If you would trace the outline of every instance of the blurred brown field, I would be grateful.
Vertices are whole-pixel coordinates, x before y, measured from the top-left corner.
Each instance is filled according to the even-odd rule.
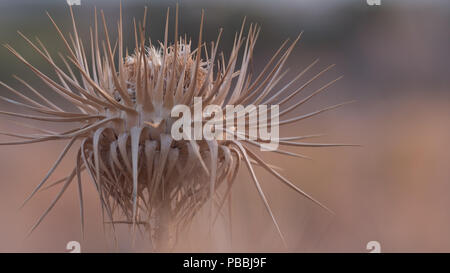
[[[211,41],[222,19],[231,34],[238,28],[243,14],[264,25],[254,64],[257,70],[286,36],[292,38],[304,24],[305,38],[289,60],[290,76],[320,56],[322,67],[335,62],[337,67],[315,85],[315,88],[344,73],[345,78],[300,110],[305,113],[332,104],[355,99],[355,103],[287,127],[282,134],[287,136],[323,133],[327,135],[317,140],[318,142],[354,143],[362,146],[337,148],[294,148],[293,151],[307,155],[314,160],[293,159],[266,153],[260,153],[265,160],[282,168],[281,172],[295,184],[336,212],[333,216],[292,191],[262,169],[256,167],[263,188],[289,245],[284,249],[246,169],[243,165],[232,193],[232,235],[228,234],[226,221],[218,221],[213,230],[214,240],[209,241],[207,221],[201,212],[194,222],[192,228],[183,235],[174,251],[295,251],[295,252],[367,252],[366,245],[370,240],[381,242],[381,252],[450,252],[450,157],[448,142],[450,138],[449,37],[447,32],[450,15],[439,5],[449,6],[438,1],[436,5],[388,5],[376,11],[353,4],[340,5],[327,19],[336,24],[327,23],[320,11],[322,23],[309,13],[325,8],[325,4],[317,4],[317,7],[308,1],[292,4],[291,8],[304,16],[299,16],[293,11],[286,13],[286,6],[274,7],[268,4],[256,9],[256,2],[248,1],[246,5],[234,3],[224,10],[222,5],[188,0],[181,5],[185,31],[196,31],[199,7],[206,6],[206,11],[213,14],[205,30]],[[87,175],[83,181],[86,206],[86,233],[82,239],[76,185],[71,185],[58,204],[29,238],[26,234],[57,193],[57,187],[40,192],[23,210],[18,208],[33,188],[43,178],[65,144],[59,141],[25,146],[0,146],[0,252],[65,252],[66,243],[73,240],[81,242],[82,252],[120,251],[118,252],[149,251],[149,245],[139,239],[133,248],[128,226],[120,226],[117,231],[118,247],[114,247],[112,237],[103,231],[99,199]],[[3,4],[0,15],[10,11],[22,16],[32,12],[33,17],[19,22],[6,16],[0,20],[12,22],[8,28],[0,27],[0,42],[9,42],[27,56],[33,55],[13,34],[15,29],[24,29],[29,34],[47,37],[52,42],[50,27],[45,23],[45,13],[38,10],[48,9],[53,12],[65,9],[64,5],[46,1],[35,11],[24,10],[30,1],[21,2],[22,7],[11,5],[8,8]],[[11,73],[30,76],[3,48],[0,54],[0,80],[12,85]],[[74,150],[63,162],[50,181],[54,181],[67,175],[73,165]],[[21,131],[9,118],[0,118],[0,131]],[[162,22],[158,11],[173,3],[156,2],[154,7],[155,22]],[[128,15],[140,16],[139,1],[130,1]],[[110,9],[117,8],[101,1],[93,1]],[[418,14],[431,20],[417,22]],[[2,110],[11,111],[11,106],[0,104]],[[66,26],[69,18],[58,17]],[[316,8],[308,10],[306,2]],[[33,27],[33,22],[39,22],[39,28]],[[44,63],[33,56],[32,61]],[[79,17],[90,17],[80,12]]]

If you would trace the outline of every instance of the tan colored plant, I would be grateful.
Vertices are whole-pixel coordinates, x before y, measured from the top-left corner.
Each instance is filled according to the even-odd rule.
[[[201,97],[204,105],[217,104],[223,107],[228,104],[277,104],[284,107],[278,116],[283,117],[308,101],[339,79],[334,80],[302,99],[296,96],[332,66],[326,68],[298,88],[291,89],[305,73],[318,62],[313,62],[282,88],[275,89],[284,75],[283,69],[301,34],[287,47],[288,41],[284,42],[254,80],[249,69],[260,28],[250,23],[246,39],[244,35],[245,21],[235,39],[229,60],[217,52],[222,29],[209,51],[202,40],[203,14],[201,18],[199,38],[195,50],[187,39],[178,36],[178,7],[176,13],[174,44],[168,42],[169,9],[167,13],[164,41],[157,46],[146,40],[146,9],[142,23],[134,21],[135,48],[131,56],[124,49],[122,29],[122,8],[119,15],[117,44],[112,45],[103,11],[101,17],[105,35],[104,44],[99,40],[97,14],[95,10],[95,26],[90,32],[90,44],[82,43],[71,8],[73,31],[68,40],[49,14],[50,19],[67,50],[67,57],[59,53],[65,66],[60,68],[41,41],[34,43],[19,31],[21,37],[56,71],[56,80],[44,74],[9,45],[5,47],[42,80],[50,90],[75,106],[79,111],[69,112],[51,101],[22,79],[16,78],[41,100],[36,100],[3,83],[5,88],[21,98],[22,102],[1,96],[4,101],[38,114],[28,114],[0,111],[1,115],[48,122],[79,124],[69,131],[57,132],[36,128],[37,134],[2,133],[23,140],[0,143],[2,145],[15,145],[67,139],[67,144],[52,167],[23,204],[43,188],[71,147],[79,143],[74,167],[70,175],[51,185],[62,184],[61,189],[51,204],[30,231],[35,229],[54,206],[75,178],[78,184],[82,227],[84,212],[81,173],[87,171],[99,195],[104,221],[113,224],[124,223],[145,227],[156,250],[167,250],[179,228],[189,223],[200,208],[208,201],[210,208],[220,211],[229,198],[239,167],[245,165],[280,237],[284,239],[252,166],[259,165],[290,188],[321,206],[325,207],[279,173],[275,167],[263,161],[249,146],[261,147],[262,141],[238,140],[173,140],[169,130],[174,121],[170,114],[173,107],[178,104],[193,106],[193,96]],[[310,147],[341,146],[346,144],[327,144],[298,142],[311,136],[279,137],[280,146]],[[344,105],[338,104],[310,113],[280,120],[279,125],[291,124]],[[306,157],[287,150],[278,149],[273,152],[292,157]],[[221,196],[217,189],[223,185],[226,189]],[[288,101],[293,102],[290,107],[285,107]],[[239,58],[240,50],[244,54]]]

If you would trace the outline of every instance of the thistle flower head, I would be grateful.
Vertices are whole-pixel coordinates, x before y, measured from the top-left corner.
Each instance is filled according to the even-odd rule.
[[[122,31],[122,8],[118,27],[117,44],[112,43],[103,12],[99,21],[95,10],[95,27],[91,29],[89,42],[84,44],[79,35],[71,7],[73,33],[69,38],[63,35],[59,27],[49,15],[58,35],[65,45],[67,58],[60,53],[64,66],[58,66],[54,57],[39,40],[35,43],[19,32],[24,39],[55,71],[56,78],[45,75],[9,45],[5,47],[42,80],[50,90],[75,106],[77,112],[69,112],[42,95],[22,79],[18,78],[25,86],[39,96],[39,100],[28,97],[5,83],[1,83],[5,88],[19,96],[22,102],[1,97],[1,99],[38,114],[24,114],[1,111],[0,114],[33,120],[76,124],[70,131],[60,132],[39,129],[39,134],[26,135],[13,133],[4,134],[23,139],[19,141],[1,143],[2,146],[58,140],[68,140],[67,145],[48,173],[26,200],[27,201],[41,189],[49,186],[48,180],[70,148],[76,145],[78,150],[73,170],[68,176],[51,185],[62,184],[60,192],[32,229],[36,227],[53,207],[71,183],[77,183],[79,191],[81,218],[84,214],[81,173],[87,172],[98,193],[104,215],[104,221],[113,224],[124,223],[146,226],[151,238],[160,248],[172,239],[172,231],[185,226],[205,203],[219,212],[229,198],[231,188],[241,165],[247,168],[279,235],[283,237],[255,173],[254,165],[260,166],[290,188],[321,206],[326,208],[280,174],[274,166],[267,163],[250,147],[261,147],[268,141],[260,139],[244,139],[232,129],[223,132],[236,138],[207,140],[187,139],[174,139],[171,130],[177,118],[170,115],[178,104],[193,108],[196,96],[204,106],[217,105],[223,108],[227,105],[279,105],[283,110],[268,120],[277,120],[276,126],[290,124],[338,107],[344,104],[335,105],[308,114],[285,118],[287,114],[327,88],[334,80],[300,100],[297,95],[332,66],[326,68],[298,88],[297,82],[317,61],[308,66],[286,85],[278,88],[286,63],[300,36],[292,43],[284,42],[260,73],[254,79],[249,69],[260,28],[251,23],[245,35],[245,20],[236,36],[228,61],[217,52],[222,29],[210,47],[204,43],[202,35],[203,13],[201,18],[199,38],[195,47],[178,33],[178,8],[175,17],[175,34],[173,44],[168,41],[169,9],[167,13],[164,41],[155,46],[146,40],[146,14],[142,23],[135,24],[135,50],[130,54],[124,50]],[[280,146],[316,147],[345,145],[298,142],[299,140],[314,136],[277,137]],[[291,157],[305,156],[278,148],[271,151]],[[104,41],[99,37],[98,30],[102,26],[105,34]],[[259,124],[248,125],[258,128]],[[225,189],[219,194],[219,188]]]

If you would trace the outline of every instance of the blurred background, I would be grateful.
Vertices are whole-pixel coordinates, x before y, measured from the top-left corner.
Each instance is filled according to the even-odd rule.
[[[225,28],[220,47],[227,55],[244,16],[263,27],[255,50],[253,70],[259,71],[286,38],[294,39],[303,30],[303,35],[288,61],[288,80],[319,57],[321,62],[303,77],[303,83],[329,64],[337,65],[304,93],[311,92],[340,75],[345,77],[298,111],[305,113],[330,105],[350,100],[358,102],[285,128],[284,135],[325,133],[322,141],[356,143],[363,146],[350,148],[293,148],[297,152],[313,157],[312,161],[262,154],[266,160],[282,166],[284,175],[335,212],[333,216],[290,190],[262,170],[257,170],[263,187],[288,243],[287,251],[304,252],[367,252],[366,245],[369,241],[379,241],[382,252],[450,252],[450,148],[450,55],[450,1],[421,1],[381,0],[381,6],[369,6],[365,0],[247,0],[208,1],[180,0],[180,33],[186,33],[195,41],[198,34],[201,10],[205,10],[205,40],[215,41],[220,27]],[[26,238],[27,232],[51,202],[58,189],[43,190],[20,211],[19,206],[54,163],[65,143],[54,142],[24,146],[0,146],[0,252],[65,252],[66,242],[79,241],[83,252],[118,251],[148,251],[148,245],[141,239],[133,249],[127,226],[117,230],[118,248],[114,247],[111,238],[103,229],[98,198],[86,175],[84,185],[87,212],[85,239],[81,236],[77,191],[73,184],[34,233]],[[247,172],[242,168],[233,190],[232,220],[232,238],[224,231],[226,224],[219,222],[214,231],[216,237],[213,247],[205,242],[206,227],[200,213],[190,231],[183,235],[175,251],[285,251]],[[17,29],[30,37],[38,36],[55,56],[57,51],[66,52],[45,12],[49,12],[67,35],[71,30],[69,10],[65,0],[0,0],[0,43],[11,45],[31,62],[45,72],[53,75],[47,64],[17,34]],[[142,18],[144,5],[149,6],[149,32],[153,41],[162,40],[165,11],[169,7],[173,10],[177,1],[160,1],[123,0],[125,37],[133,47],[132,18]],[[105,9],[110,31],[114,32],[119,13],[119,1],[81,0],[81,6],[74,7],[78,28],[87,43],[94,8]],[[36,77],[2,47],[0,51],[0,81],[15,87],[19,86],[11,75],[19,75],[45,94],[50,94]],[[73,165],[75,152],[71,152],[54,175],[53,180],[66,176]],[[2,116],[0,123],[0,131],[21,131],[10,119]],[[0,103],[1,110],[12,111],[11,105]],[[5,97],[10,94],[2,87],[0,91]]]

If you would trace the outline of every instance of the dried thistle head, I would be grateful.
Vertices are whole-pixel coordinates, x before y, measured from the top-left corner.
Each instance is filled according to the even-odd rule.
[[[297,95],[332,66],[326,68],[298,88],[292,89],[304,73],[318,62],[313,62],[282,88],[275,89],[283,75],[283,68],[301,35],[290,45],[285,41],[254,80],[249,70],[255,44],[260,30],[258,26],[251,24],[244,38],[245,21],[236,37],[228,61],[217,52],[222,29],[209,50],[202,39],[203,13],[201,18],[199,38],[195,49],[189,41],[178,36],[178,8],[175,17],[175,35],[173,45],[168,42],[169,9],[167,13],[164,42],[156,46],[145,40],[146,10],[142,23],[134,24],[135,48],[132,54],[124,51],[121,8],[116,46],[111,43],[103,11],[99,23],[95,12],[95,27],[90,31],[90,43],[83,43],[78,33],[71,7],[73,34],[66,38],[49,14],[50,19],[66,48],[67,57],[59,54],[66,66],[60,67],[40,40],[35,43],[19,32],[24,39],[55,71],[57,78],[53,79],[36,68],[9,45],[5,47],[42,80],[49,89],[74,105],[79,111],[69,113],[42,95],[22,79],[17,79],[39,97],[40,101],[26,96],[8,85],[0,83],[8,90],[19,96],[23,102],[0,97],[2,100],[39,114],[35,115],[0,111],[4,115],[40,121],[79,124],[69,131],[57,132],[35,128],[40,133],[27,135],[14,133],[2,133],[24,140],[0,143],[4,145],[26,144],[55,140],[68,140],[67,145],[45,177],[32,192],[25,202],[46,186],[48,180],[70,148],[76,144],[78,151],[73,169],[69,176],[50,185],[62,184],[61,190],[48,208],[31,230],[35,229],[74,180],[78,185],[83,226],[83,200],[81,174],[86,171],[94,184],[101,202],[104,221],[112,224],[125,223],[145,226],[158,250],[164,248],[180,228],[186,226],[205,203],[220,211],[231,194],[230,190],[241,164],[248,169],[258,192],[281,238],[284,239],[256,176],[253,166],[259,165],[293,190],[325,208],[322,204],[315,200],[281,175],[274,166],[265,162],[249,146],[262,147],[265,141],[239,138],[231,139],[199,140],[187,139],[175,140],[171,134],[171,129],[176,119],[170,114],[177,105],[194,106],[195,97],[201,98],[202,105],[244,105],[276,104],[283,109],[275,118],[283,117],[327,88],[338,79],[334,80],[300,100]],[[282,146],[310,147],[341,146],[346,144],[307,143],[298,141],[312,136],[278,137],[277,142]],[[307,114],[279,120],[276,125],[287,125],[344,105],[339,104]],[[277,148],[273,151],[293,158],[305,156]],[[105,38],[102,44],[98,34],[99,24],[103,25]],[[225,190],[221,195],[218,191],[223,183]],[[235,135],[236,131],[225,131],[227,135]],[[287,101],[292,101],[291,106],[284,107]]]

